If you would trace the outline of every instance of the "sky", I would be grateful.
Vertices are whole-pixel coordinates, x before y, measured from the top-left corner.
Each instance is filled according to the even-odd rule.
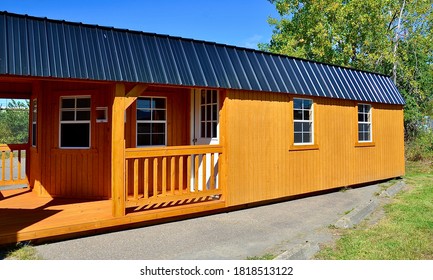
[[[272,29],[267,22],[268,16],[277,17],[278,15],[274,6],[267,0],[127,0],[99,0],[0,0],[0,10],[15,13],[83,23],[156,33],[208,41],[256,49],[259,42],[269,42],[272,33]]]

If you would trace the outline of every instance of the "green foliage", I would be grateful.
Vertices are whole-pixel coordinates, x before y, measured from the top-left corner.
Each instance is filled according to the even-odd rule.
[[[406,158],[411,161],[429,160],[433,160],[433,131],[424,129],[419,132],[416,138],[414,138],[410,141],[406,143]]]
[[[23,101],[11,100],[8,104],[7,108],[0,110],[0,143],[4,144],[21,143],[28,143],[29,115],[29,101],[27,100]]]
[[[281,18],[269,18],[268,22],[274,28],[271,42],[258,45],[262,50],[329,63],[382,73],[391,76],[406,100],[405,113],[405,128],[409,139],[417,136],[420,121],[424,115],[433,115],[433,47],[433,3],[428,0],[353,0],[349,1],[333,0],[269,0],[276,8]]]
[[[41,258],[35,248],[29,244],[25,244],[19,243],[12,249],[8,252],[5,258],[7,260],[41,260]]]

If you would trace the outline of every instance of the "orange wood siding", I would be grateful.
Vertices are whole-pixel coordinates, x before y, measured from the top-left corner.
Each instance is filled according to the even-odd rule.
[[[223,116],[225,152],[227,188],[227,206],[230,206],[345,186],[400,176],[404,174],[404,150],[403,111],[401,106],[372,104],[373,147],[356,147],[358,120],[356,102],[333,99],[314,98],[314,121],[315,143],[318,148],[309,150],[289,150],[293,143],[293,96],[284,94],[237,91],[227,91],[227,97],[224,103]]]
[[[110,176],[111,158],[110,122],[96,123],[95,107],[106,107],[110,110],[110,103],[113,87],[98,84],[84,83],[42,82],[41,91],[38,102],[39,108],[39,138],[37,151],[40,155],[40,179],[32,177],[32,181],[39,180],[41,185],[38,194],[42,196],[90,198],[111,198]],[[91,95],[91,149],[59,149],[59,109],[61,96],[78,96],[81,95]],[[108,116],[112,115],[108,111]]]

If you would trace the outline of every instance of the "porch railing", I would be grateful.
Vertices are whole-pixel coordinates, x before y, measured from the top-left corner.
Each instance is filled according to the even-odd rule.
[[[0,144],[0,186],[13,185],[24,184],[28,184],[28,181],[26,173],[26,157],[28,154],[28,144]]]
[[[198,146],[181,146],[154,148],[131,148],[125,149],[126,183],[126,207],[144,207],[144,209],[162,206],[169,206],[213,200],[220,200],[223,193],[223,188],[220,177],[222,146],[216,145],[202,145]]]

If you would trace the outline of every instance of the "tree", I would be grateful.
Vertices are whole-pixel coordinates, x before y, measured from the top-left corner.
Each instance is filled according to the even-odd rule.
[[[258,45],[262,50],[329,63],[382,73],[391,76],[406,100],[405,113],[405,125],[408,135],[416,134],[417,123],[421,120],[423,115],[431,113],[431,105],[433,101],[433,3],[427,0],[274,0],[269,0],[276,8],[281,18],[269,18],[268,22],[274,27],[271,42]]]
[[[28,142],[29,115],[29,100],[22,101],[12,100],[8,103],[7,108],[0,110],[0,144],[24,143]]]

